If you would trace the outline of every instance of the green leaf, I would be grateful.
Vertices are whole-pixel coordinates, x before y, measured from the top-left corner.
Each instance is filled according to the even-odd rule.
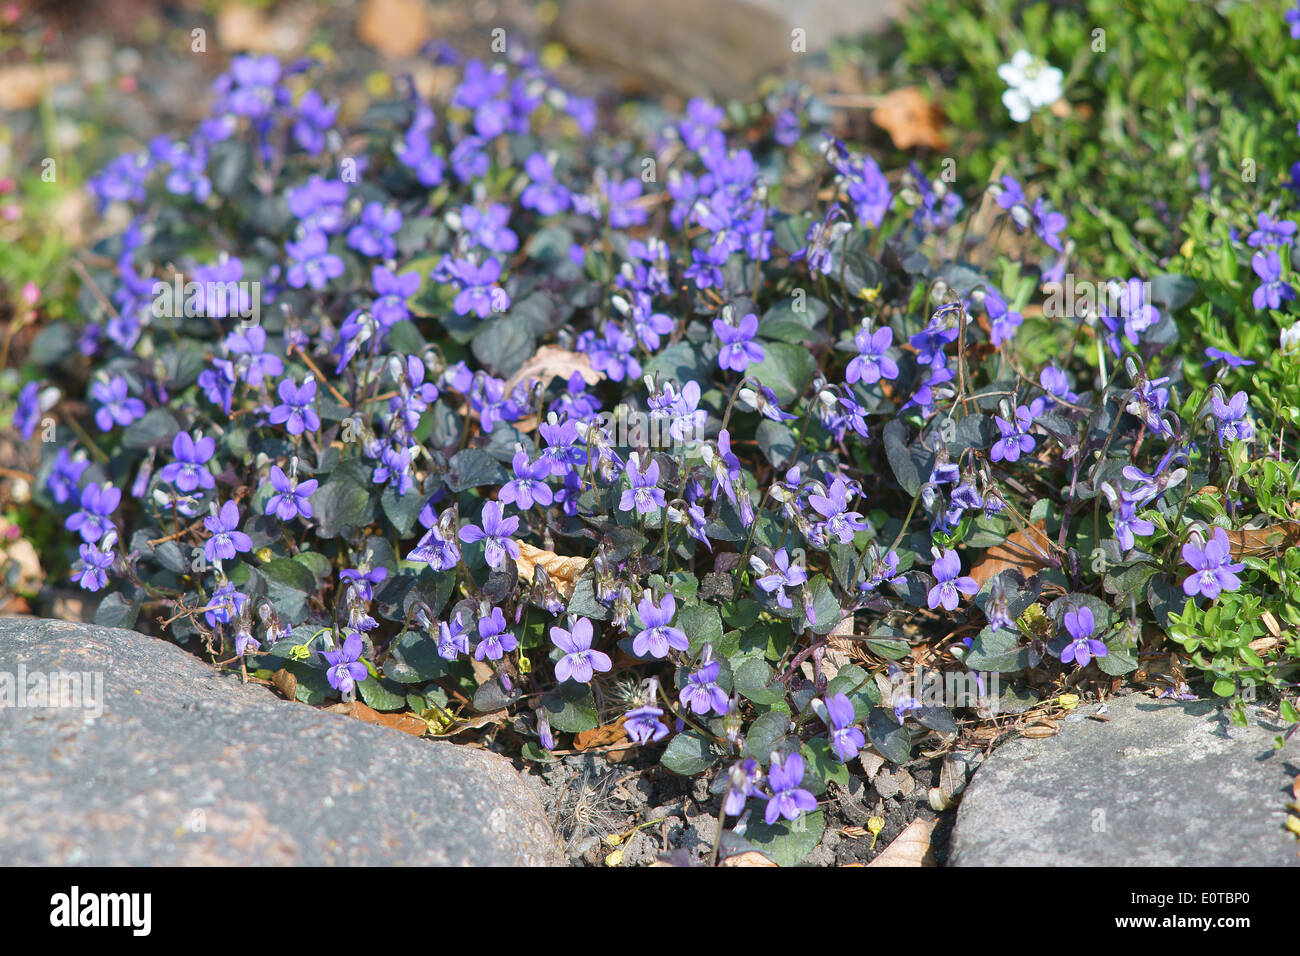
[[[487,485],[498,485],[503,483],[509,478],[504,468],[483,449],[471,448],[459,452],[450,460],[444,480],[450,490],[454,492],[459,492],[472,488]]]
[[[404,684],[423,683],[443,676],[448,673],[448,662],[438,655],[436,642],[429,635],[414,631],[403,631],[390,646],[391,657],[384,667],[385,675]]]
[[[930,729],[945,735],[957,734],[957,727],[950,711],[944,706],[925,706],[921,710],[913,712],[915,719],[922,725]]]
[[[881,755],[895,764],[901,764],[910,759],[911,735],[906,727],[898,723],[892,708],[875,707],[867,719],[867,735],[870,742]]]
[[[1000,628],[985,627],[976,637],[962,660],[971,670],[989,672],[1015,672],[1023,669],[1029,665],[1028,648],[1019,647],[1019,638],[1017,634]]]
[[[779,820],[770,826],[760,817],[750,823],[745,835],[747,841],[757,850],[770,858],[780,866],[787,867],[796,866],[818,846],[824,833],[825,822],[822,810],[800,816],[794,821]]]
[[[856,718],[860,720],[866,718],[880,701],[880,691],[876,683],[865,670],[857,665],[850,665],[840,669],[836,676],[828,682],[825,693],[827,699],[843,692],[854,705]]]
[[[377,711],[394,711],[406,709],[406,695],[402,685],[393,680],[379,680],[372,676],[369,676],[357,686],[362,699],[368,706]]]
[[[699,773],[706,769],[714,762],[709,741],[696,732],[689,730],[676,735],[669,744],[661,759],[661,763],[672,772],[686,776],[691,776]]]
[[[896,478],[907,495],[915,496],[929,477],[933,466],[933,454],[922,448],[912,446],[907,442],[908,426],[898,419],[893,419],[885,425],[882,433],[887,459]]]
[[[803,394],[816,370],[816,359],[807,348],[786,343],[769,343],[764,345],[765,355],[763,361],[749,368],[746,372],[773,390],[779,402],[790,403]]]
[[[410,534],[416,523],[427,497],[413,489],[403,496],[398,496],[395,484],[389,483],[383,490],[380,501],[384,513],[392,523],[399,536],[404,537]]]
[[[770,463],[777,467],[782,467],[792,459],[796,445],[796,435],[787,425],[764,418],[759,424],[757,430],[757,442],[760,449]]]
[[[776,750],[781,742],[786,736],[791,722],[789,713],[782,710],[772,710],[760,715],[751,725],[746,736],[746,747],[750,755],[765,766],[769,761],[771,753]]]
[[[801,750],[805,761],[805,774],[802,786],[818,796],[824,793],[831,781],[842,787],[849,787],[849,772],[847,767],[834,752],[829,739],[822,737],[807,742]]]
[[[698,653],[706,641],[715,647],[720,644],[723,634],[720,614],[717,607],[705,604],[696,604],[683,607],[679,606],[674,625],[686,633],[690,642],[691,653]]]
[[[341,471],[336,473],[312,495],[312,504],[318,535],[323,538],[339,537],[369,522],[370,489],[364,487],[347,474]]]
[[[126,427],[122,436],[122,444],[129,449],[142,450],[163,446],[170,446],[177,433],[181,430],[180,424],[171,413],[161,408],[154,408]]]
[[[809,621],[809,628],[816,634],[827,634],[839,624],[843,612],[831,586],[824,575],[817,574],[806,584],[806,593],[813,610],[815,621]]]
[[[598,711],[589,686],[567,681],[556,690],[551,691],[544,695],[541,703],[547,719],[554,729],[566,733],[578,733],[594,729],[598,726]]]
[[[338,694],[329,683],[324,670],[301,661],[285,660],[282,666],[288,670],[297,678],[297,687],[296,698],[299,702],[315,705],[321,704],[328,698]]]
[[[502,378],[510,378],[536,351],[536,339],[530,323],[524,317],[504,316],[484,323],[482,330],[474,339],[471,346],[474,356],[490,371]]]
[[[1110,676],[1119,676],[1129,673],[1137,668],[1138,662],[1125,645],[1121,637],[1116,637],[1107,645],[1108,653],[1104,656],[1094,658],[1099,669]]]
[[[734,673],[734,682],[736,691],[756,704],[769,705],[780,703],[785,700],[785,690],[772,668],[763,660],[751,657],[745,660]]]
[[[295,558],[280,557],[272,559],[261,566],[259,570],[269,583],[307,594],[313,593],[316,589],[316,578],[306,565]]]
[[[139,610],[139,602],[130,602],[119,592],[106,594],[95,610],[94,623],[100,626],[130,629],[134,626]]]

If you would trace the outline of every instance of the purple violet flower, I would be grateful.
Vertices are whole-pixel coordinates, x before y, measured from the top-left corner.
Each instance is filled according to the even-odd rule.
[[[941,554],[936,547],[932,571],[937,583],[928,593],[928,608],[933,609],[941,606],[949,612],[956,609],[960,600],[960,594],[974,595],[979,591],[979,587],[973,578],[961,575],[961,567],[960,558],[954,549],[945,549]]]
[[[318,387],[313,376],[308,376],[301,386],[296,386],[290,378],[281,379],[277,390],[281,403],[273,407],[269,414],[269,421],[273,424],[284,424],[290,435],[302,435],[305,431],[316,432],[321,428],[321,421],[314,407]]]
[[[460,528],[459,537],[462,542],[469,543],[485,541],[485,558],[489,566],[498,570],[503,567],[507,555],[517,561],[520,555],[519,545],[511,537],[517,531],[520,519],[516,516],[503,518],[501,505],[497,501],[489,500],[484,504],[481,519],[482,527],[470,524]]]
[[[861,730],[854,725],[856,714],[853,704],[844,693],[838,693],[826,700],[827,720],[832,748],[841,761],[846,763],[855,757],[866,744],[865,736]]]
[[[797,819],[802,813],[811,812],[817,808],[817,800],[811,792],[798,786],[802,782],[805,770],[802,758],[799,753],[792,753],[782,761],[778,754],[773,754],[767,777],[773,793],[768,802],[764,817],[766,823],[772,826],[781,816],[790,821]]]
[[[213,456],[216,446],[215,439],[210,436],[195,437],[186,432],[178,432],[173,440],[172,453],[176,460],[164,466],[159,473],[159,480],[172,484],[185,495],[200,489],[209,490],[215,488],[215,479],[206,466]]]
[[[1221,527],[1216,526],[1210,539],[1201,548],[1189,541],[1182,548],[1183,561],[1194,571],[1183,582],[1183,590],[1188,597],[1203,596],[1212,601],[1223,591],[1236,591],[1242,586],[1237,574],[1246,568],[1244,562],[1232,563],[1229,539],[1225,530]]]
[[[1060,659],[1063,663],[1075,662],[1079,668],[1086,667],[1093,658],[1108,656],[1108,649],[1103,642],[1093,637],[1095,625],[1093,613],[1089,607],[1083,606],[1065,612],[1064,617],[1065,628],[1072,639],[1061,652]]]
[[[585,617],[578,617],[571,625],[571,631],[557,626],[550,629],[550,637],[555,646],[565,652],[554,668],[557,681],[563,682],[571,679],[579,683],[588,683],[596,671],[606,672],[612,669],[612,662],[608,655],[591,647],[594,634],[593,623]]]
[[[216,514],[203,518],[204,526],[213,535],[204,543],[204,554],[208,561],[233,560],[238,553],[252,551],[252,539],[245,533],[238,530],[240,519],[239,509],[235,501],[226,501]]]
[[[321,652],[329,666],[326,672],[329,684],[345,696],[355,691],[356,684],[365,680],[368,675],[368,669],[360,660],[363,649],[363,641],[359,634],[353,633],[346,638],[341,649]]]
[[[683,630],[670,626],[676,610],[675,598],[670,592],[656,605],[650,593],[646,593],[636,607],[644,629],[637,634],[633,642],[633,652],[640,657],[649,656],[658,659],[667,658],[670,648],[684,652],[689,650],[689,641]]]
[[[713,321],[714,332],[723,343],[718,355],[719,366],[725,370],[729,369],[738,372],[744,372],[750,364],[762,362],[765,355],[764,347],[753,341],[758,329],[758,319],[756,314],[750,313],[741,318],[738,325],[733,325],[721,317]]]
[[[492,660],[500,660],[505,653],[515,650],[518,645],[517,638],[509,631],[501,608],[493,607],[490,615],[480,618],[478,622],[479,641],[474,650],[474,659],[481,661],[485,658]]]

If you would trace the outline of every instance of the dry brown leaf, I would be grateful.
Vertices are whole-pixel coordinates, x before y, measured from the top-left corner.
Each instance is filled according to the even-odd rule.
[[[297,681],[296,675],[282,667],[272,675],[272,684],[285,698],[291,701],[296,701]]]
[[[0,111],[14,111],[27,109],[37,105],[46,91],[57,85],[70,81],[74,75],[73,67],[68,63],[59,61],[39,64],[23,63],[0,68]]]
[[[1258,556],[1272,554],[1275,550],[1284,551],[1300,542],[1300,522],[1278,523],[1264,528],[1235,530],[1227,530],[1232,556],[1236,560],[1244,555]]]
[[[1057,735],[1059,732],[1059,728],[1042,725],[1031,725],[1024,728],[1021,732],[1023,737],[1031,739],[1042,739]]]
[[[779,865],[758,851],[747,851],[724,858],[721,862],[721,866],[726,867],[775,867]]]
[[[608,746],[628,740],[624,727],[624,718],[620,717],[616,722],[576,734],[574,740],[574,749],[580,751],[596,747]]]
[[[312,5],[291,6],[286,12],[278,13],[273,17],[241,0],[228,0],[218,12],[216,26],[218,40],[223,49],[286,56],[295,53],[304,46],[314,25],[315,11]]]
[[[1005,569],[1019,569],[1027,578],[1051,564],[1044,558],[1049,552],[1050,543],[1045,531],[1045,525],[1041,521],[1027,529],[1014,532],[1001,543],[989,549],[983,558],[971,568],[970,575],[981,588],[989,580]]]
[[[913,820],[902,832],[880,855],[870,862],[869,866],[894,867],[932,867],[936,866],[931,845],[931,836],[937,821],[918,819]]]
[[[387,57],[403,58],[415,55],[430,38],[429,10],[425,0],[366,0],[357,22],[357,33],[363,43]]]
[[[896,148],[907,149],[919,145],[941,150],[946,148],[947,144],[943,134],[944,117],[941,108],[929,101],[918,87],[906,86],[889,92],[880,97],[879,104],[871,113],[871,122],[888,132]]]
[[[377,711],[360,701],[354,701],[347,703],[338,703],[322,709],[328,712],[341,714],[364,722],[394,729],[415,736],[421,736],[428,732],[429,726],[422,718],[410,713],[383,713]]]
[[[575,372],[579,373],[588,385],[594,385],[604,379],[604,373],[593,369],[587,354],[570,351],[556,346],[547,345],[541,347],[515,374],[508,379],[505,388],[505,393],[509,394],[517,384],[529,378],[537,379],[548,385],[553,377],[560,377],[566,380]]]
[[[589,562],[587,558],[561,556],[553,552],[540,549],[525,542],[519,542],[520,556],[516,563],[520,577],[531,583],[534,577],[534,567],[542,566],[563,596],[567,599],[571,597],[577,581]]]
[[[456,722],[454,726],[442,733],[429,733],[432,736],[440,738],[454,736],[468,730],[477,729],[491,724],[500,723],[508,717],[507,710],[503,709],[484,714],[468,719],[458,717],[454,718]]]

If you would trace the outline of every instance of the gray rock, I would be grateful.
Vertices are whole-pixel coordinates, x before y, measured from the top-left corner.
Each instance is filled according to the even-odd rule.
[[[1300,739],[1293,738],[1280,752],[1272,746],[1280,727],[1260,724],[1261,714],[1252,714],[1250,727],[1238,728],[1211,701],[1175,702],[1134,695],[1107,703],[1108,723],[1089,718],[1098,708],[1089,704],[1067,718],[1058,736],[1042,739],[1018,739],[996,750],[975,773],[960,806],[952,838],[950,863],[959,866],[1038,865],[1109,866],[1267,866],[1300,864],[1296,840],[1284,828],[1292,782],[1300,771]]]
[[[754,83],[763,73],[801,62],[795,39],[807,54],[823,49],[835,36],[853,36],[884,28],[902,10],[905,0],[655,0],[563,0],[555,27],[558,39],[580,56],[618,70],[627,86],[656,94],[668,89],[686,95],[723,97],[752,95]]]
[[[219,673],[173,644],[124,630],[41,620],[0,618],[0,750],[6,771],[0,778],[0,858],[11,864],[64,865],[334,865],[564,865],[563,857],[536,797],[504,757],[467,747],[421,739],[281,699],[261,685],[242,685],[235,675]],[[85,673],[101,681],[102,694],[84,694],[85,707],[5,706],[5,683],[12,687],[23,670],[30,699],[35,675]]]

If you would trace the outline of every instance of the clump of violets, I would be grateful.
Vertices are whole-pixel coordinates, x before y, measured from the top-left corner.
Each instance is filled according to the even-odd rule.
[[[1047,289],[1094,253],[1055,204],[1056,185],[1019,161],[988,190],[914,163],[897,170],[825,126],[807,90],[788,85],[750,113],[693,98],[680,116],[604,129],[597,103],[560,88],[540,58],[520,49],[484,62],[432,46],[438,89],[402,80],[356,130],[320,63],[238,55],[212,88],[212,112],[196,129],[161,137],[111,162],[90,181],[90,197],[111,224],[86,266],[103,296],[83,296],[76,320],[16,356],[39,379],[10,383],[14,431],[32,444],[31,503],[57,515],[74,584],[101,597],[104,622],[167,633],[255,673],[288,665],[317,692],[349,698],[373,675],[423,717],[531,760],[586,748],[570,738],[617,725],[667,771],[713,776],[714,812],[744,828],[750,808],[781,828],[813,811],[828,774],[853,774],[882,713],[914,758],[942,711],[922,691],[920,665],[889,665],[890,681],[840,657],[848,647],[925,651],[926,666],[973,673],[982,695],[959,724],[983,713],[986,659],[1017,660],[1089,694],[1099,657],[1108,678],[1129,656],[1109,655],[1097,622],[1195,618],[1190,634],[1215,617],[1247,621],[1256,604],[1282,621],[1288,596],[1231,556],[1237,534],[1284,520],[1296,429],[1277,399],[1300,357],[1291,268],[1300,181],[1260,184],[1259,209],[1226,208],[1213,253],[1255,273],[1243,287],[1198,272],[1191,302],[1177,276],[1116,279],[1096,306],[1037,317]],[[1000,72],[1011,119],[1051,131],[1064,76],[1022,50]],[[175,272],[199,284],[181,303],[153,288]],[[662,177],[635,175],[638,156],[660,157]],[[465,720],[469,706],[500,693],[483,722]],[[1217,319],[1247,309],[1264,329]]]

